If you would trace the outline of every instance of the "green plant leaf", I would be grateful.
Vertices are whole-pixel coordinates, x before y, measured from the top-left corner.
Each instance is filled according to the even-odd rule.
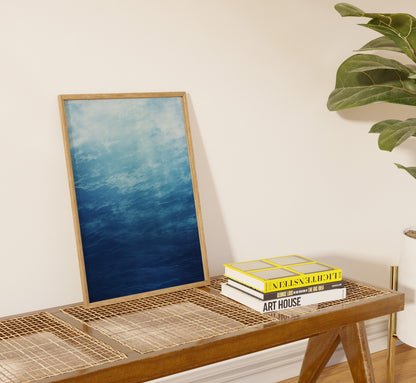
[[[335,88],[328,98],[327,107],[332,111],[355,107],[377,102],[385,102],[416,106],[416,68],[412,65],[404,65],[397,61],[386,59],[376,55],[364,54],[357,54],[344,61],[338,69]],[[347,3],[339,3],[334,7],[342,17],[366,17],[372,19],[366,24],[359,24],[384,35],[371,41],[362,47],[359,51],[382,50],[391,51],[405,54],[416,63],[416,18],[408,14],[400,13],[367,13],[356,7]],[[378,145],[380,149],[390,151],[411,137],[416,135],[416,117],[405,121],[397,120],[384,120],[372,126],[370,133],[379,133]],[[397,168],[403,169],[416,179],[416,167],[406,167],[396,163]]]
[[[382,121],[376,124],[370,129],[370,133],[378,133],[380,134],[378,142],[379,147],[381,150],[392,151],[395,147],[399,145],[409,138],[416,135],[416,118],[412,118],[404,121],[398,120],[388,120]]]
[[[389,120],[384,120],[373,125],[369,132],[370,133],[381,133],[384,129],[388,128],[393,124],[401,122],[401,120],[393,119]]]
[[[393,52],[405,53],[402,49],[398,47],[394,41],[389,38],[382,36],[371,41],[358,50],[356,51],[365,51],[382,50],[395,51]]]
[[[409,78],[409,74],[414,75],[413,69],[394,60],[386,59],[376,55],[357,54],[349,58],[342,63],[337,72],[336,85],[334,90],[329,96],[327,105],[328,109],[332,111],[355,107],[376,102],[388,102],[416,106],[416,81]]]
[[[416,63],[416,30],[415,32],[416,23],[414,27],[413,25],[416,21],[412,16],[403,14],[396,14],[391,16],[397,24],[393,26],[387,25],[382,21],[378,19],[373,19],[368,24],[359,24],[378,32],[395,42],[398,47],[410,58]],[[400,18],[405,18],[402,23]]]
[[[372,19],[366,24],[359,24],[365,27],[372,29],[382,34],[393,41],[406,55],[416,62],[416,20],[412,15],[401,13],[384,13],[366,13],[351,5],[346,3],[340,3],[335,6],[335,9],[344,17],[366,17]]]
[[[335,8],[342,17],[363,17],[375,19],[379,19],[387,24],[389,24],[392,14],[388,13],[369,13],[365,12],[358,8],[348,3],[339,3],[335,5]]]
[[[387,69],[396,70],[404,73],[408,75],[415,74],[412,68],[401,63],[395,60],[384,58],[380,56],[376,55],[366,54],[358,54],[353,56],[348,59],[348,71],[352,73],[355,72],[364,72],[371,71],[379,69]]]
[[[335,5],[335,9],[339,12],[341,16],[346,17],[351,16],[355,16],[359,17],[365,15],[365,12],[358,8],[350,4],[346,3],[339,3]]]
[[[400,169],[402,169],[408,172],[412,177],[416,178],[416,167],[406,167],[402,165],[395,163],[396,166]]]

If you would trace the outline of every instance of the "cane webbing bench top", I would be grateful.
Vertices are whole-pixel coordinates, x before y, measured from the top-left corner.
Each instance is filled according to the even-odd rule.
[[[94,328],[140,353],[146,353],[230,333],[246,328],[275,321],[277,319],[259,313],[222,296],[212,294],[198,288],[193,288],[185,290],[172,292],[94,308],[86,308],[82,305],[63,309],[65,313]]]
[[[94,308],[86,308],[82,305],[66,308],[62,311],[136,351],[143,354],[230,333],[261,324],[265,324],[277,321],[283,321],[329,308],[388,293],[388,290],[381,289],[365,285],[359,282],[345,280],[347,291],[347,298],[340,300],[284,310],[266,314],[262,314],[220,295],[207,292],[201,289],[195,288],[162,294]],[[211,279],[210,287],[218,293],[221,288],[221,283],[227,282],[225,276]]]
[[[20,317],[0,321],[0,383],[29,382],[60,375],[69,372],[89,367],[96,366],[126,358],[125,355],[96,339],[69,325],[65,322],[46,312]]]
[[[368,319],[401,310],[403,306],[403,294],[346,279],[347,297],[341,300],[286,310],[269,314],[262,314],[220,295],[221,283],[227,282],[225,277],[213,278],[209,287],[182,290],[91,308],[75,305],[47,310],[34,314],[0,320],[0,383],[50,382],[55,381],[94,383],[106,381],[118,381],[121,375],[128,381],[142,382],[197,367],[309,337],[331,327]]]

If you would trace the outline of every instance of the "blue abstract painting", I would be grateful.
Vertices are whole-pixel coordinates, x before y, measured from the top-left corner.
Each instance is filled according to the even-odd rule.
[[[192,181],[182,101],[182,97],[152,97],[148,98],[72,99],[64,100],[65,115],[72,167],[88,293],[88,299],[90,303],[203,281],[204,271]]]

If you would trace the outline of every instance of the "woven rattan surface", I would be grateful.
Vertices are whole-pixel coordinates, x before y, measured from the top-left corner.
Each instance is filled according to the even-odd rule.
[[[269,314],[262,314],[220,295],[221,283],[227,282],[225,276],[211,280],[210,292],[196,288],[162,294],[94,308],[86,308],[81,305],[64,308],[60,316],[69,315],[83,324],[91,327],[132,349],[139,354],[145,354],[199,341],[205,339],[214,339],[229,334],[241,334],[242,330],[256,327],[260,329],[269,324],[284,322],[318,313],[345,308],[355,302],[360,303],[391,293],[387,290],[369,286],[360,282],[344,279],[348,297],[342,300],[286,310]],[[24,316],[0,321],[0,383],[30,382],[45,378],[49,381],[62,374],[72,372],[78,374],[80,369],[100,367],[108,362],[119,362],[126,358],[124,354],[105,344],[107,338],[101,336],[99,341],[48,312],[42,312],[38,314]]]
[[[208,293],[200,289],[193,288],[181,291],[173,292],[95,308],[86,308],[82,306],[76,306],[61,310],[140,353],[146,353],[234,332],[246,328],[275,321],[273,317],[263,315],[221,296]]]
[[[56,317],[46,312],[0,321],[0,383],[29,382],[44,378],[56,376],[65,373],[92,366],[97,366],[114,361],[124,359],[125,355],[103,343],[93,338]]]
[[[245,328],[276,321],[283,321],[326,309],[331,307],[342,306],[361,300],[389,293],[388,290],[380,289],[349,280],[345,280],[347,291],[347,299],[285,310],[267,314],[262,314],[217,294],[208,293],[200,289],[192,289],[152,296],[95,308],[86,308],[82,306],[75,306],[61,310],[78,320],[96,329],[140,353],[146,353],[192,342],[241,330]],[[210,287],[220,292],[222,283],[226,282],[226,277],[212,279]]]

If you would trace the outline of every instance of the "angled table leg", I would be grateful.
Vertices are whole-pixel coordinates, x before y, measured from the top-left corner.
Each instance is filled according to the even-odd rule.
[[[312,337],[309,339],[302,366],[299,378],[298,383],[312,383],[316,381],[340,342],[339,330],[335,329]]]
[[[375,381],[371,358],[365,328],[364,322],[359,322],[344,327],[340,329],[340,336],[353,378],[355,383],[374,383]]]
[[[365,326],[363,322],[359,322],[344,327],[320,334],[310,338],[307,347],[298,382],[301,383],[312,383],[316,382],[319,376],[337,347],[341,339],[348,362],[355,383],[373,383],[375,382],[370,353],[365,330]]]

